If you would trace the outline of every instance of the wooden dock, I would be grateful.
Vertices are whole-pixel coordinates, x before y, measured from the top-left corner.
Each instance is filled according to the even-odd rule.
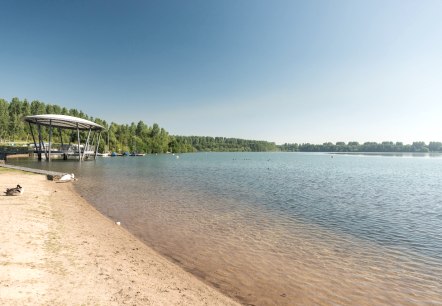
[[[50,171],[41,169],[37,169],[19,166],[12,165],[0,163],[0,167],[5,168],[13,169],[28,172],[45,175],[49,177],[48,178],[52,179],[54,176],[58,176],[60,177],[67,173],[65,173],[53,171]]]
[[[24,154],[29,155],[30,151],[28,147],[14,146],[8,146],[0,145],[0,159],[2,160],[6,160],[7,156],[20,155]]]

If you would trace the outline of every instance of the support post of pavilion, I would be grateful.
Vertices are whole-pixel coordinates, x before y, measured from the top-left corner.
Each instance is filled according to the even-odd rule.
[[[89,128],[89,132],[88,133],[86,142],[84,148],[82,158],[84,161],[84,157],[87,149],[88,150],[89,148],[89,141],[91,132],[91,128]]]
[[[52,122],[53,121],[49,120],[50,125],[49,126],[49,136],[48,153],[47,159],[50,163],[51,159],[51,150],[52,134]]]
[[[79,126],[77,122],[76,127],[77,125],[77,131],[78,147],[79,160],[81,163],[82,159],[81,154],[80,141],[80,137]]]
[[[28,122],[31,133],[33,140],[34,144],[34,148],[35,152],[37,150],[37,146],[35,136],[33,132],[32,126],[30,122]]]
[[[38,123],[38,136],[39,140],[38,155],[38,161],[41,161],[42,159],[42,155],[41,157],[42,151],[42,140],[41,131],[41,127]]]
[[[94,159],[96,159],[98,153],[98,149],[101,138],[101,130],[98,135],[97,141],[95,149]]]

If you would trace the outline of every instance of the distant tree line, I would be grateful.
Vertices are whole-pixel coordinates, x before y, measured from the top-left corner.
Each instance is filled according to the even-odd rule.
[[[29,126],[23,119],[26,115],[59,114],[77,117],[92,121],[104,127],[99,145],[99,151],[133,152],[148,153],[161,153],[172,152],[176,153],[204,151],[232,151],[247,152],[274,151],[278,150],[277,146],[271,142],[219,137],[181,136],[170,135],[166,130],[155,123],[150,127],[142,121],[136,123],[126,124],[110,123],[99,118],[93,118],[76,109],[69,109],[58,105],[48,104],[35,100],[31,102],[14,98],[10,102],[0,98],[0,144],[6,142],[24,142],[33,143]],[[65,143],[71,142],[76,143],[76,134],[68,130],[62,130],[61,134]],[[53,133],[54,142],[60,138],[60,131],[54,128]],[[48,129],[42,126],[42,132],[44,139],[48,140]],[[83,138],[86,132],[82,132]]]
[[[299,144],[295,143],[289,144],[288,143],[278,146],[279,150],[289,152],[297,152],[295,151],[304,152],[418,152],[422,153],[429,152],[442,152],[442,142],[430,142],[427,144],[422,141],[414,142],[411,144],[404,144],[401,142],[397,142],[385,141],[380,143],[372,142],[366,142],[362,144],[355,141],[346,143],[344,142],[338,142],[334,143],[328,142],[321,144],[313,144],[307,143]]]
[[[52,104],[46,104],[37,100],[30,102],[14,98],[10,102],[0,98],[0,144],[6,142],[24,142],[29,143],[33,142],[28,124],[23,121],[24,116],[43,114],[59,114],[77,117],[92,121],[105,127],[98,147],[101,152],[105,151],[155,153],[162,153],[171,152],[175,153],[205,151],[228,152],[264,152],[268,151],[301,152],[442,152],[442,142],[431,142],[427,144],[421,141],[410,144],[404,144],[400,142],[385,141],[381,143],[371,142],[359,143],[355,141],[317,144],[304,143],[300,144],[295,143],[276,145],[272,142],[220,137],[190,136],[171,136],[166,130],[155,123],[150,127],[142,121],[136,123],[126,124],[110,123],[99,118],[93,118],[80,111]],[[61,130],[64,142],[76,143],[76,134],[68,130]],[[48,139],[48,128],[41,127],[44,139]],[[55,129],[52,134],[56,142],[61,132]],[[82,137],[86,136],[84,131]]]
[[[215,137],[193,136],[173,136],[173,139],[171,143],[171,148],[173,152],[187,152],[202,151],[225,152],[258,152],[277,151],[278,149],[275,143],[264,141],[248,140],[235,138]]]

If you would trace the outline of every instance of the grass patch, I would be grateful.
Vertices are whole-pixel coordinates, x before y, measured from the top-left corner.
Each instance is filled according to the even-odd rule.
[[[30,172],[29,172],[16,169],[15,169],[0,167],[0,174],[11,173],[15,173],[30,174],[28,175],[35,174]]]
[[[0,167],[0,173],[11,172],[16,171],[18,170],[6,168]]]

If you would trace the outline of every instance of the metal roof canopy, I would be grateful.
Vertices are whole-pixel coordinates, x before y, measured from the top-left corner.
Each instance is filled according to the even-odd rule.
[[[57,128],[72,129],[87,130],[100,131],[104,129],[102,126],[88,120],[80,118],[64,115],[48,114],[43,115],[39,115],[27,116],[23,119],[27,122],[34,124],[45,126],[51,126]]]
[[[41,154],[44,153],[49,162],[51,159],[51,154],[52,132],[53,128],[58,128],[60,131],[60,140],[63,147],[63,139],[61,129],[69,129],[77,131],[78,153],[79,161],[85,160],[86,152],[90,145],[89,142],[92,131],[93,133],[92,144],[96,142],[94,158],[96,158],[98,151],[98,146],[101,135],[101,131],[105,128],[91,121],[80,118],[65,115],[51,114],[45,114],[41,115],[26,116],[24,119],[25,122],[28,122],[33,139],[35,148],[37,149],[38,156],[38,160],[41,160]],[[41,126],[49,126],[49,142],[48,147],[45,146],[42,135]],[[88,131],[83,152],[81,152],[80,130],[84,131]],[[37,125],[38,131],[38,148],[37,144],[31,124]],[[67,159],[67,155],[64,153],[64,159]]]

